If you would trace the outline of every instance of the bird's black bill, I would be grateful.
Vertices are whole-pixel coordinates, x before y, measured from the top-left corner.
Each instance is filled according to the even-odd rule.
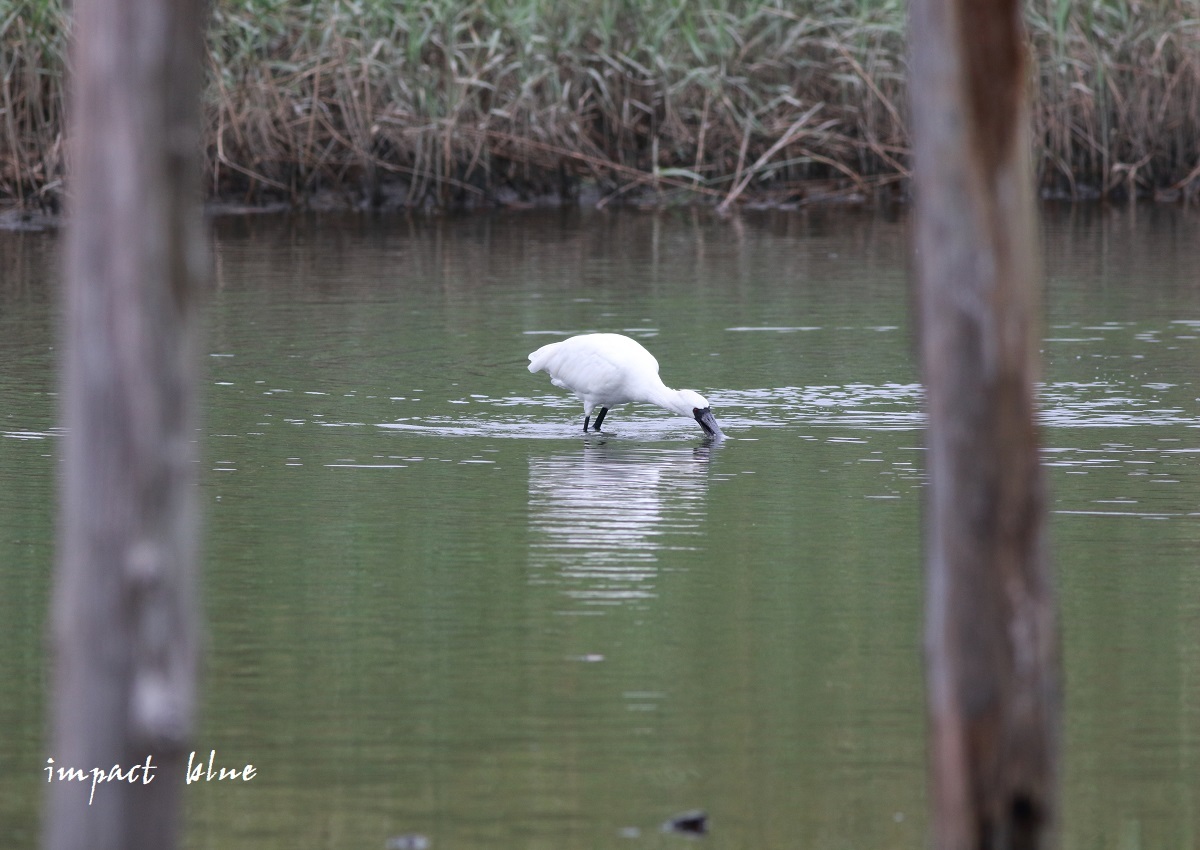
[[[697,422],[709,437],[718,438],[723,438],[725,437],[712,413],[711,408],[696,409],[693,414]]]

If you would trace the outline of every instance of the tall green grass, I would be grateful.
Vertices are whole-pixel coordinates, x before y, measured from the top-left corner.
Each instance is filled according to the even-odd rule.
[[[574,5],[541,0],[385,3],[363,0],[306,6],[303,11],[269,3],[223,3],[217,7],[212,44],[217,84],[211,92],[218,152],[212,176],[214,192],[241,186],[304,198],[316,190],[347,186],[378,202],[397,180],[406,184],[406,203],[444,205],[572,192],[584,181],[613,196],[637,190],[720,196],[747,177],[785,187],[813,178],[896,175],[886,161],[903,150],[902,128],[887,120],[887,108],[869,93],[850,51],[870,51],[877,86],[895,98],[900,84],[901,17],[886,8],[849,17],[836,4],[816,5],[799,15],[791,3],[726,0],[594,0]],[[789,142],[766,162],[757,159],[787,132]]]
[[[18,1],[6,6],[0,5],[0,200],[24,206],[54,206],[61,194],[65,160],[63,137],[64,52],[67,39],[67,23],[59,0]]]
[[[905,6],[896,0],[536,0],[215,0],[209,39],[207,183],[211,196],[248,202],[349,203],[418,207],[523,202],[589,191],[601,199],[805,200],[903,191],[908,149],[904,102]],[[1195,194],[1200,184],[1200,23],[1190,1],[1034,0],[1028,10],[1032,46],[1035,138],[1043,188],[1063,194]],[[0,23],[3,123],[0,127],[0,196],[19,203],[54,205],[63,190],[62,102],[66,35],[62,0],[17,0]]]
[[[1040,147],[1043,186],[1067,195],[1155,195],[1161,198],[1195,197],[1200,190],[1200,5],[1186,0],[1152,0],[1140,3],[1106,2],[1072,3],[1067,0],[1034,0],[1028,14],[1037,64],[1034,85],[1034,122]]]

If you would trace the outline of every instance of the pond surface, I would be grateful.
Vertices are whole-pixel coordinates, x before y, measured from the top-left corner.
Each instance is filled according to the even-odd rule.
[[[207,523],[204,587],[209,649],[197,750],[258,771],[252,782],[188,787],[186,847],[381,848],[394,836],[423,836],[436,848],[684,848],[688,839],[661,831],[664,820],[694,808],[710,814],[710,848],[926,846],[919,533],[924,437],[907,299],[906,219],[842,211],[750,215],[725,222],[699,213],[566,212],[418,221],[351,217],[217,219],[214,292],[208,305],[201,485]],[[1195,214],[1147,210],[1046,210],[1047,310],[1043,406],[1067,672],[1064,847],[1190,847],[1200,833],[1200,420],[1196,368],[1200,360],[1200,220]],[[0,234],[0,829],[9,848],[35,847],[43,773],[44,633],[52,555],[55,413],[53,276],[61,240],[53,234]],[[527,352],[561,336],[596,329],[638,337],[658,357],[666,383],[705,393],[730,440],[709,445],[694,422],[642,405],[613,410],[600,434],[581,434],[581,403],[525,369]]]

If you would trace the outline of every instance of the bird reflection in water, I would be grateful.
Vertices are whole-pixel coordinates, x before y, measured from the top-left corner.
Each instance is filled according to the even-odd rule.
[[[535,570],[532,581],[560,584],[566,596],[596,612],[600,606],[634,603],[655,597],[658,592],[660,554],[666,551],[698,551],[706,518],[711,459],[720,441],[688,449],[656,449],[627,446],[615,441],[588,441],[579,451],[529,458],[530,564]]]

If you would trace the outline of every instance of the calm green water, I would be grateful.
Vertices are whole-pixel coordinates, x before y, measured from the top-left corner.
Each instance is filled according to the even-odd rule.
[[[921,417],[907,302],[906,221],[845,212],[758,215],[726,222],[699,215],[571,212],[417,222],[355,218],[221,219],[215,224],[216,289],[209,304],[202,446],[208,660],[197,748],[229,766],[256,765],[254,781],[187,788],[189,848],[382,848],[391,836],[422,834],[437,848],[679,848],[686,839],[658,830],[669,816],[698,807],[712,815],[711,848],[924,847],[926,818],[920,638]],[[1048,214],[1044,416],[1067,667],[1065,847],[1190,847],[1200,832],[1200,489],[1196,365],[1200,358],[1200,243],[1195,215],[1149,210]],[[53,550],[55,235],[0,234],[0,789],[0,830],[13,848],[35,846],[43,764],[44,628]],[[601,435],[582,435],[580,403],[525,370],[525,354],[549,340],[584,330],[618,330],[640,339],[658,356],[666,383],[704,392],[731,440],[707,446],[696,424],[644,406],[613,410]]]

